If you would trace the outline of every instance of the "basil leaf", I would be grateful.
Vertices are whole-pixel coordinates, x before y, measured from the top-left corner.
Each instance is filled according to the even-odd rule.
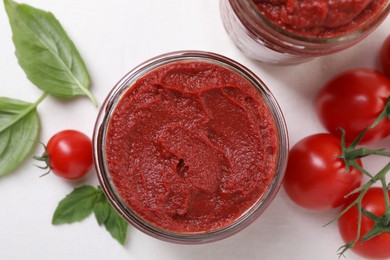
[[[30,154],[37,141],[40,129],[39,117],[36,108],[37,104],[45,97],[43,96],[34,104],[14,99],[4,97],[0,97],[0,176],[4,175],[12,171],[19,166],[24,159]]]
[[[85,185],[78,188],[76,188],[61,201],[60,202],[53,216],[52,224],[56,225],[66,223],[71,223],[82,220],[89,216],[93,211],[99,224],[100,225],[104,225],[106,229],[111,235],[114,238],[122,245],[125,243],[127,234],[128,224],[111,206],[102,191],[100,185],[96,188],[88,185]]]
[[[85,185],[78,188],[76,188],[62,200],[59,203],[53,215],[52,224],[55,225],[67,223],[71,223],[83,220],[91,214],[93,210],[97,197],[97,189],[89,185]]]
[[[98,223],[100,225],[104,224],[108,218],[110,213],[110,207],[111,207],[102,191],[100,186],[98,186],[98,198],[95,204],[94,209],[94,213]]]
[[[100,186],[99,185],[97,189],[99,194],[99,198],[96,203],[94,210],[95,216],[99,224],[100,225],[104,224],[105,228],[111,235],[115,239],[121,244],[124,245],[126,239],[128,227],[128,223],[119,215],[109,203],[104,194]]]
[[[110,233],[113,238],[117,240],[120,244],[124,245],[126,241],[127,232],[128,228],[128,224],[110,205],[110,211],[109,215],[107,219],[104,223],[106,230]]]
[[[89,90],[90,80],[89,74],[81,57],[73,42],[70,39],[59,22],[52,13],[41,10],[25,4],[19,4],[11,0],[4,0],[5,7],[9,20],[13,34],[13,40],[15,47],[15,52],[20,65],[23,69],[31,82],[44,91],[58,98],[70,98],[81,95],[87,95],[96,106],[96,101]]]

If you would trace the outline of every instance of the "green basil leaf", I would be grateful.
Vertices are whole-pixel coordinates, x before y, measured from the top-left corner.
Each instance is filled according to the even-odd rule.
[[[55,225],[67,223],[71,223],[83,220],[90,215],[93,211],[94,206],[97,198],[97,189],[89,185],[85,185],[78,188],[76,188],[62,200],[59,203],[53,215],[52,224]]]
[[[0,176],[4,175],[16,169],[31,152],[37,141],[40,129],[39,117],[36,108],[36,106],[40,101],[34,104],[14,99],[4,97],[0,97]]]
[[[59,22],[52,13],[41,10],[25,4],[19,4],[11,0],[3,0],[12,30],[16,56],[20,65],[23,69],[31,82],[44,91],[59,98],[71,98],[75,96],[85,95],[89,97],[96,106],[96,101],[89,90],[90,82],[90,78],[85,65],[79,53],[74,44],[70,39]]]
[[[126,241],[127,232],[128,228],[128,224],[110,205],[110,211],[109,215],[107,219],[104,223],[106,230],[110,233],[113,238],[117,240],[120,244],[124,245]]]
[[[98,186],[98,198],[95,204],[94,209],[94,213],[98,223],[100,225],[104,224],[108,218],[110,213],[110,207],[111,207],[102,191],[100,186]]]
[[[99,185],[97,189],[98,194],[98,198],[96,202],[94,210],[95,216],[99,224],[100,225],[104,224],[105,228],[111,235],[115,239],[122,245],[125,243],[127,234],[128,227],[128,223],[119,215],[109,203],[102,190]]]

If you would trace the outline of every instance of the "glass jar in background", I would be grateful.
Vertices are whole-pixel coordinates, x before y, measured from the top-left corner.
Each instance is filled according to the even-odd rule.
[[[218,54],[198,51],[182,51],[162,55],[145,62],[131,71],[112,89],[101,108],[96,124],[93,138],[95,166],[103,190],[111,204],[129,223],[150,236],[166,241],[187,244],[196,244],[210,242],[225,238],[241,230],[255,220],[269,205],[277,193],[284,175],[288,153],[288,136],[284,118],[277,102],[269,90],[257,76],[239,63]],[[219,107],[221,97],[227,97],[225,101],[237,97],[231,103],[245,105],[252,126],[258,126],[259,133],[263,133],[266,140],[276,140],[270,146],[267,141],[259,142],[263,155],[249,161],[256,174],[245,174],[256,181],[252,184],[246,179],[234,185],[242,172],[236,169],[229,176],[225,173],[237,163],[229,160],[229,164],[206,171],[206,176],[199,176],[198,167],[208,166],[214,157],[206,156],[208,149],[200,149],[198,154],[192,145],[183,145],[184,149],[180,159],[176,156],[182,152],[174,150],[185,140],[192,140],[187,134],[182,138],[172,134],[184,131],[195,133],[199,126],[200,134],[196,139],[203,144],[212,144],[213,150],[222,152],[226,143],[220,136],[220,130],[225,134],[225,129],[234,129],[242,120],[230,120],[234,111],[221,111],[222,114],[214,113],[215,106],[207,105],[202,113],[197,113],[198,101],[188,99],[200,90],[205,103],[210,102]],[[184,230],[169,223],[172,212],[176,212],[172,219],[175,223],[184,219]],[[189,203],[196,207],[188,220],[184,209]],[[237,200],[235,196],[239,196],[236,186],[240,186],[248,200]],[[191,118],[203,115],[219,115],[216,117],[210,116],[210,122]],[[240,94],[240,86],[231,85],[236,81],[242,83],[248,96]],[[190,188],[194,195],[189,202],[182,199]],[[184,74],[190,76],[191,80],[184,79],[183,93],[179,94],[180,85]],[[224,197],[224,203],[215,203],[217,208],[209,210],[214,201],[219,201],[219,197]],[[195,229],[207,220],[212,224],[199,230]],[[214,127],[216,122],[230,121],[227,125],[223,122],[221,130]],[[268,165],[263,173],[257,166],[257,160],[260,165]],[[189,184],[182,195],[181,181]],[[249,134],[248,144],[253,144],[256,138]],[[244,165],[245,156],[239,156],[238,163]],[[168,113],[166,107],[171,105],[177,110]],[[201,161],[192,165],[191,156]],[[254,102],[256,95],[261,105],[261,109]],[[221,91],[225,94],[221,96],[209,96]],[[234,212],[227,212],[224,205],[228,206]],[[171,142],[173,146],[161,146],[167,142]],[[192,216],[196,220],[195,227],[191,222]],[[240,152],[229,150],[228,154],[235,154]],[[150,196],[147,200],[139,199],[144,196]],[[147,140],[144,148],[141,139]],[[219,161],[226,157],[219,154]],[[235,190],[229,196],[229,189]],[[219,97],[216,101],[209,97]],[[170,98],[175,98],[175,102],[170,102]],[[234,144],[243,145],[241,141]],[[209,206],[203,208],[202,203]],[[176,119],[170,120],[177,115]]]
[[[295,17],[291,14],[292,6],[286,6],[282,12],[282,5],[287,5],[288,1],[274,1],[272,6],[269,1],[249,0],[220,0],[220,9],[222,21],[227,32],[237,47],[248,57],[262,62],[274,64],[290,64],[304,62],[316,57],[338,52],[348,48],[359,42],[373,31],[388,15],[390,8],[390,0],[374,0],[361,11],[360,15],[353,17],[349,10],[363,8],[359,7],[352,8],[342,7],[342,1],[333,1],[334,5],[339,4],[341,9],[328,14],[331,3],[326,3],[322,6],[314,0],[311,5],[306,1],[301,5],[310,9],[298,11]],[[322,16],[322,21],[327,27],[323,27],[318,21]],[[339,25],[349,19],[353,19],[350,23]],[[311,26],[317,22],[319,26]],[[295,1],[297,6],[300,1]],[[266,17],[272,17],[272,20]]]

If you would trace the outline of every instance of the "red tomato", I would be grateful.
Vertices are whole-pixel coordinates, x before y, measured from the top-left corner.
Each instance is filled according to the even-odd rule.
[[[370,126],[382,111],[390,94],[390,80],[386,78],[383,74],[374,70],[362,68],[357,68],[346,71],[336,76],[327,83],[320,91],[316,99],[316,108],[318,116],[320,120],[328,131],[337,136],[341,136],[341,132],[338,128],[340,127],[346,129],[346,140],[351,143],[365,128]],[[390,134],[390,121],[386,118],[379,123],[376,127],[369,130],[362,139],[360,143],[367,143],[379,140],[384,138]]]
[[[46,151],[49,157],[49,162],[51,170],[58,176],[68,179],[77,179],[82,177],[88,173],[93,165],[92,152],[92,143],[89,137],[79,131],[71,130],[64,130],[54,135],[49,141],[46,147]]]
[[[283,185],[289,197],[296,203],[304,208],[316,210],[325,210],[341,206],[345,201],[344,197],[354,189],[360,186],[362,178],[362,173],[352,167],[347,173],[343,159],[335,158],[341,154],[340,140],[335,135],[327,134],[317,134],[306,137],[293,146],[289,153],[289,157]]]
[[[389,78],[390,78],[390,34],[384,42],[381,49],[380,56],[380,61],[383,73]]]
[[[384,232],[364,242],[360,242],[358,241],[352,249],[356,253],[368,258],[386,258],[390,257],[390,233]],[[355,240],[358,226],[358,211],[356,207],[353,207],[338,219],[338,225],[340,233],[345,243]],[[362,203],[362,208],[363,208],[377,216],[382,216],[385,211],[385,203],[383,189],[375,187],[369,189],[363,198]],[[373,228],[374,222],[373,220],[363,214],[362,217],[361,233],[360,238]],[[389,195],[390,191],[388,191]]]

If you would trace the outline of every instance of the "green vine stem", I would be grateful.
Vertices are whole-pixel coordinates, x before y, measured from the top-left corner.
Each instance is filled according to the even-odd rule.
[[[390,97],[389,97],[386,102],[384,109],[382,111],[378,116],[374,122],[368,127],[369,129],[373,128],[381,121],[385,118],[386,118],[390,119],[390,101],[389,103],[390,98]]]

